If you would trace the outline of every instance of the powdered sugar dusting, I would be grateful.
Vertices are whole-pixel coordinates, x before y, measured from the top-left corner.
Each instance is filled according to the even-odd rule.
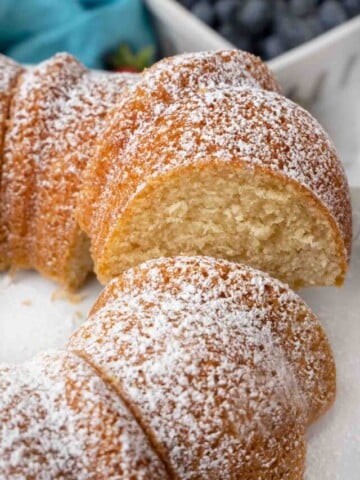
[[[4,127],[4,123],[7,118],[8,109],[8,105],[10,97],[10,91],[14,80],[18,74],[23,68],[15,62],[8,58],[0,54],[0,119],[1,131]]]
[[[129,402],[135,404],[145,422],[155,433],[169,454],[169,462],[180,478],[208,478],[230,478],[256,472],[255,478],[267,479],[270,471],[277,478],[300,478],[303,465],[302,435],[306,421],[328,407],[334,396],[334,382],[332,358],[325,338],[318,323],[298,297],[283,285],[264,274],[246,267],[202,257],[194,258],[179,257],[174,259],[158,259],[131,270],[109,284],[95,306],[89,320],[71,337],[69,346],[99,368],[121,388]],[[297,452],[284,456],[284,451]],[[322,372],[327,368],[328,380]],[[312,349],[312,341],[319,347]]]
[[[79,480],[102,478],[121,479],[164,479],[168,478],[160,462],[152,450],[145,436],[122,402],[84,362],[69,352],[59,351],[52,353],[43,353],[31,361],[19,366],[11,366],[1,365],[0,370],[0,427],[1,431],[0,454],[0,477],[14,479],[33,478],[46,480],[57,478],[75,478]]]
[[[269,69],[259,58],[240,50],[226,50],[224,51],[187,53],[164,59],[157,63],[143,74],[143,81],[140,86],[140,90],[144,88],[147,93],[158,97],[162,95],[164,90],[169,100],[185,96],[195,89],[212,87],[240,85],[280,92],[281,88]]]

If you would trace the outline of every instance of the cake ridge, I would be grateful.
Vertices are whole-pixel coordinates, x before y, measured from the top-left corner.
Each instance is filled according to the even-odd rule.
[[[5,136],[9,126],[9,120],[11,108],[11,104],[13,93],[16,89],[16,86],[23,71],[23,67],[10,59],[0,54],[0,271],[8,268],[11,262],[8,242],[8,229],[7,224],[8,220],[5,215],[3,203],[3,191],[5,187],[3,178],[3,160]]]
[[[5,478],[17,478],[23,474],[28,478],[58,478],[97,479],[101,478],[124,479],[136,478],[146,480],[150,477],[162,480],[168,478],[146,439],[122,401],[93,371],[89,365],[72,353],[60,350],[40,354],[32,360],[20,365],[9,367],[2,365],[0,369],[0,382],[2,393],[0,410],[2,434],[0,445],[0,474]]]

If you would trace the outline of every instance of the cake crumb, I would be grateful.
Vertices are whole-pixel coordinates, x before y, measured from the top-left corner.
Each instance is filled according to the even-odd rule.
[[[73,313],[72,317],[72,321],[74,329],[78,328],[83,322],[85,320],[85,316],[81,311],[77,310]]]
[[[29,299],[24,299],[21,303],[22,305],[27,306],[32,306],[32,301]]]
[[[77,304],[82,302],[86,297],[86,295],[77,293],[73,293],[68,291],[64,289],[59,288],[54,291],[51,296],[51,301],[54,302],[58,300],[65,300],[72,304]]]

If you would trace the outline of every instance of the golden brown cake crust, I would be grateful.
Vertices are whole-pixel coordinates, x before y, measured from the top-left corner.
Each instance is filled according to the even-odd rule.
[[[136,75],[114,75],[106,73],[90,72],[69,54],[59,54],[25,73],[13,103],[10,127],[6,140],[5,175],[10,180],[3,199],[11,217],[13,264],[18,267],[35,268],[43,274],[70,288],[78,286],[92,267],[86,235],[80,230],[74,217],[74,211],[83,169],[93,154],[94,146],[103,128],[107,113],[118,101],[124,87],[135,79]]]
[[[8,125],[10,105],[12,95],[17,79],[22,71],[23,69],[20,65],[8,58],[0,54],[0,270],[4,269],[9,267],[9,248],[7,240],[8,234],[3,216],[2,193],[3,188],[1,179],[2,175],[3,163],[4,135]]]
[[[72,56],[60,54],[26,71],[20,81],[12,103],[9,127],[5,140],[4,179],[6,183],[6,188],[4,194],[4,204],[9,220],[9,228],[11,237],[10,244],[12,252],[12,262],[15,267],[28,268],[32,266],[35,253],[33,247],[34,236],[33,225],[36,220],[36,204],[38,189],[37,180],[41,173],[47,151],[53,144],[48,127],[43,120],[52,120],[51,108],[56,100],[66,100],[66,96],[86,71]],[[47,180],[52,187],[51,179]],[[44,184],[45,190],[49,184]],[[49,201],[55,203],[55,198]],[[42,221],[47,222],[46,216]]]
[[[165,459],[180,479],[274,479],[302,480],[304,467],[304,427],[333,403],[335,389],[335,370],[332,355],[325,335],[318,321],[303,302],[286,286],[263,273],[244,266],[205,257],[177,257],[150,261],[126,272],[108,285],[93,308],[88,321],[70,339],[69,348],[94,365],[127,401],[145,430],[155,434],[167,455]]]

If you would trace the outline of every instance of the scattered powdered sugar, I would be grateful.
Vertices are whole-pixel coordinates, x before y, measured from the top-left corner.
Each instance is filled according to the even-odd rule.
[[[11,59],[4,56],[0,54],[0,132],[1,142],[2,142],[4,123],[7,119],[8,110],[11,93],[11,89],[13,85],[14,80],[21,71],[22,67]]]
[[[157,63],[151,68],[145,71],[139,90],[145,90],[147,94],[158,97],[165,94],[166,100],[175,99],[187,96],[193,91],[201,88],[222,87],[240,85],[280,92],[281,88],[272,73],[263,61],[259,58],[240,50],[225,50],[220,51],[208,51],[192,53],[187,53],[164,59]],[[155,104],[155,108],[160,107]]]
[[[16,479],[35,478],[41,480],[75,478],[79,480],[106,478],[118,480],[135,478],[141,480],[155,479],[164,480],[168,477],[160,461],[156,456],[141,429],[116,393],[111,390],[92,370],[89,366],[72,353],[62,351],[51,353],[43,353],[27,363],[17,366],[0,365],[0,386],[1,390],[0,407],[0,478]]]
[[[170,465],[181,479],[197,478],[198,473],[207,478],[232,478],[256,470],[259,479],[269,478],[269,465],[276,478],[297,478],[302,464],[302,434],[307,421],[329,406],[334,396],[334,381],[332,358],[326,341],[317,321],[298,297],[285,286],[262,273],[243,266],[204,257],[179,257],[172,259],[157,259],[128,271],[118,280],[110,282],[94,308],[89,320],[70,338],[69,347],[98,368],[121,390],[129,403],[135,405],[141,419],[155,434],[167,453]],[[312,348],[312,341],[318,345],[316,350]],[[294,452],[287,457],[284,451]]]

